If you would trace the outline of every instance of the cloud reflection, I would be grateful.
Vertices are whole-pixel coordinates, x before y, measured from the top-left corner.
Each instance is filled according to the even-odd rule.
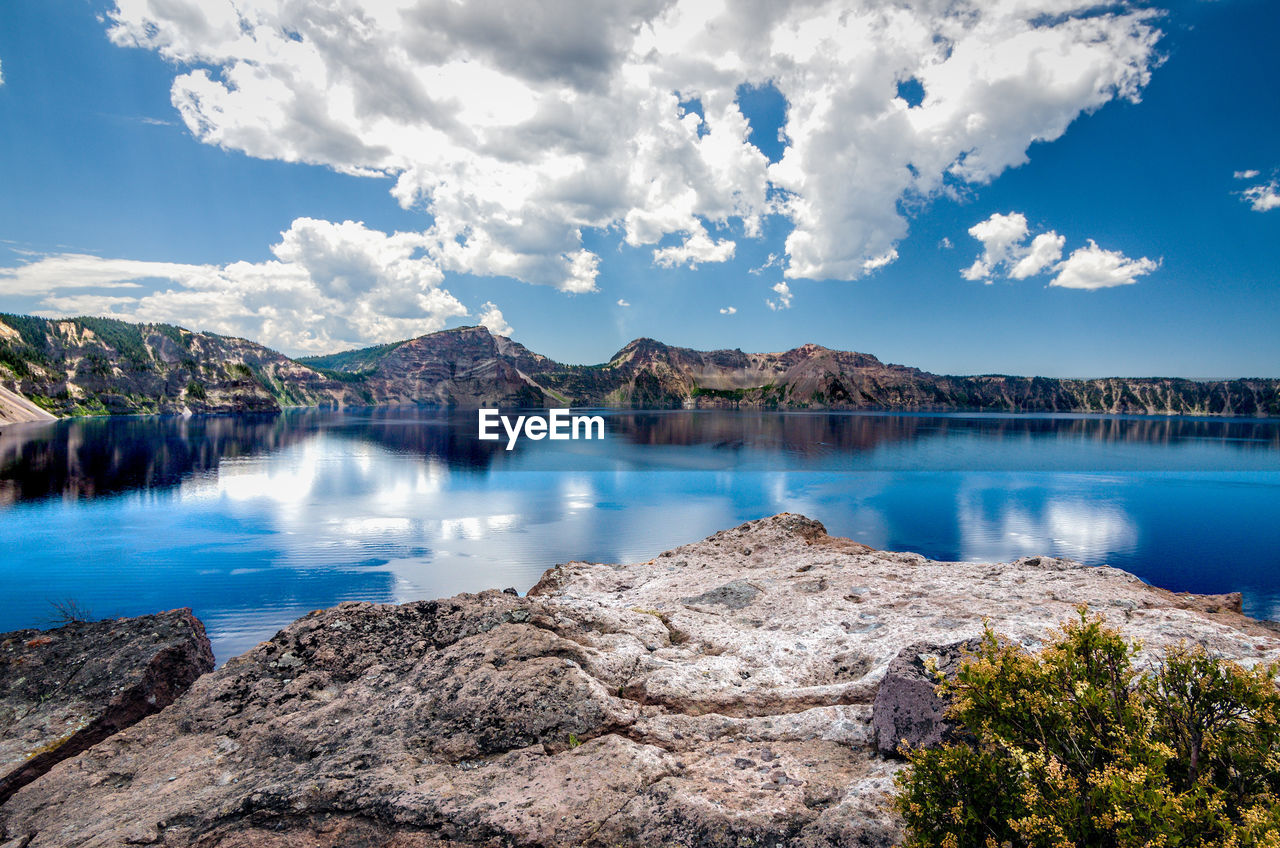
[[[959,530],[961,559],[972,561],[1007,561],[1022,556],[1049,554],[1068,557],[1093,565],[1105,564],[1108,555],[1131,552],[1138,546],[1139,536],[1137,524],[1118,503],[1111,503],[1078,491],[1056,491],[1052,488],[990,483],[968,482],[957,493],[956,517]]]
[[[404,601],[496,587],[529,588],[547,567],[572,559],[633,563],[749,519],[783,511],[802,512],[825,522],[830,530],[883,549],[914,550],[936,559],[1007,561],[1023,555],[1052,554],[1123,566],[1161,585],[1206,591],[1244,590],[1271,614],[1280,591],[1277,450],[1270,447],[1280,424],[1082,422],[1078,420],[744,414],[721,412],[615,414],[606,440],[589,444],[596,454],[555,453],[545,441],[512,456],[472,451],[473,417],[454,427],[442,413],[409,409],[230,419],[79,422],[0,434],[0,477],[9,474],[11,508],[0,508],[0,597],[0,631],[35,625],[47,614],[47,598],[75,597],[99,614],[132,615],[190,604],[206,622],[222,660],[306,612],[345,600]],[[1080,471],[1114,465],[1122,452],[1125,464],[1152,457],[1137,473]],[[1253,434],[1258,442],[1227,441]]]

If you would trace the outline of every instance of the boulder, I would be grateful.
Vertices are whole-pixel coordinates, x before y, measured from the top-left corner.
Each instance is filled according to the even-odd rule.
[[[949,703],[939,692],[940,678],[952,680],[966,656],[977,651],[980,640],[972,639],[944,645],[918,643],[904,648],[891,661],[878,688],[872,711],[872,721],[877,750],[885,756],[901,756],[905,750],[938,746],[951,737],[955,727],[944,716]]]
[[[51,630],[21,630],[0,634],[0,803],[64,759],[71,757],[167,706],[214,666],[212,651],[202,625],[187,608],[153,615],[91,622],[75,621]]]

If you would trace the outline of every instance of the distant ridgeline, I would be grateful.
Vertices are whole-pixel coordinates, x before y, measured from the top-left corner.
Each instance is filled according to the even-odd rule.
[[[1035,411],[1262,416],[1280,416],[1280,379],[1198,381],[1173,378],[1114,378],[1074,380],[994,375],[964,377],[942,376],[879,361],[874,356],[807,345],[782,353],[702,352],[638,338],[601,365],[580,366],[560,364],[479,326],[448,330],[397,343],[295,360],[250,341],[163,324],[135,324],[107,318],[46,319],[0,313],[0,385],[56,416],[151,413],[275,411],[283,407],[421,403],[462,407],[624,406],[633,408],[722,407],[840,409]]]

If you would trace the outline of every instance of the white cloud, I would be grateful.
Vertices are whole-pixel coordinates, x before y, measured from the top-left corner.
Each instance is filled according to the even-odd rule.
[[[617,305],[620,307],[630,307],[631,303],[621,298],[617,300]]]
[[[731,259],[735,253],[736,243],[731,240],[723,239],[713,242],[707,233],[701,229],[688,236],[682,244],[653,250],[654,263],[663,267],[671,267],[686,265],[695,269],[701,263],[720,263]]]
[[[134,289],[142,287],[140,281],[156,279],[173,279],[193,280],[218,273],[216,267],[173,263],[101,258],[93,255],[72,253],[63,253],[28,259],[25,263],[14,267],[0,268],[0,282],[6,295],[37,296],[63,289],[104,288],[119,288]]]
[[[0,65],[0,85],[3,85],[5,81],[4,80],[2,65]]]
[[[969,234],[983,244],[985,252],[961,275],[970,280],[985,280],[989,282],[998,267],[1016,261],[1022,245],[1028,235],[1027,219],[1023,214],[1014,212],[1007,215],[995,213],[985,220],[969,228]]]
[[[343,347],[401,339],[444,328],[447,319],[468,314],[460,302],[440,285],[444,275],[431,259],[422,255],[426,239],[422,234],[397,232],[389,235],[350,221],[339,224],[299,217],[271,249],[276,259],[255,263],[235,262],[224,265],[202,265],[103,258],[85,254],[56,254],[30,257],[24,264],[0,269],[0,285],[7,294],[43,296],[35,313],[52,317],[81,313],[100,314],[142,321],[161,321],[248,338],[291,353],[331,351]]]
[[[758,267],[749,269],[748,273],[755,275],[760,275],[766,270],[772,267],[782,268],[785,261],[785,257],[774,253],[770,253],[766,261]]]
[[[1072,252],[1068,259],[1057,266],[1058,274],[1050,285],[1068,288],[1089,290],[1133,284],[1138,277],[1151,273],[1159,267],[1159,263],[1145,257],[1134,260],[1117,251],[1103,250],[1090,238],[1088,246],[1079,248]]]
[[[577,292],[594,290],[599,259],[583,245],[583,230],[618,226],[631,246],[655,245],[667,235],[685,234],[682,246],[655,250],[654,261],[675,266],[731,258],[732,240],[711,241],[705,227],[731,223],[753,238],[766,215],[779,214],[790,222],[785,277],[854,279],[891,262],[908,225],[899,208],[945,194],[951,183],[984,183],[1025,160],[1032,142],[1057,139],[1075,118],[1119,97],[1136,100],[1156,61],[1156,11],[1126,8],[1098,14],[1096,0],[1013,0],[1009,2],[886,4],[877,0],[709,3],[704,0],[547,0],[515,4],[492,0],[389,0],[374,4],[256,0],[119,0],[109,15],[114,43],[154,50],[179,68],[170,98],[191,133],[207,143],[261,158],[321,164],[349,174],[390,174],[398,202],[430,213],[423,247],[440,270],[509,276]],[[772,82],[788,101],[783,158],[772,165],[747,139],[749,127],[734,99],[738,85]],[[924,84],[924,101],[913,109],[896,96],[896,83],[910,76]],[[703,119],[677,105],[690,96],[702,102]]]
[[[898,252],[895,248],[891,248],[886,252],[879,256],[868,258],[863,263],[863,271],[870,272],[886,266],[897,260],[898,256]]]
[[[1235,179],[1252,179],[1258,177],[1261,172],[1255,169],[1243,170],[1235,171],[1233,175]]]
[[[732,306],[728,306],[726,307],[720,308],[719,313],[725,315],[731,315],[736,313],[737,311],[736,307]]]
[[[1245,201],[1249,203],[1252,210],[1258,212],[1266,212],[1280,207],[1280,179],[1273,178],[1268,182],[1249,187],[1240,193]]]
[[[771,310],[776,311],[788,309],[791,307],[792,303],[793,294],[788,284],[784,281],[775,284],[771,289],[779,295],[778,300],[766,299],[766,303]]]
[[[1052,231],[1036,235],[1028,249],[1009,270],[1009,277],[1016,279],[1025,279],[1042,273],[1060,261],[1065,243],[1065,237]]]
[[[478,324],[489,330],[492,334],[510,337],[514,332],[511,326],[505,319],[500,309],[492,302],[487,302],[482,305],[478,320]]]
[[[1066,261],[1061,261],[1066,238],[1052,230],[1037,234],[1032,238],[1026,217],[1022,213],[1013,212],[1006,214],[996,213],[970,228],[968,233],[983,244],[983,252],[972,265],[961,272],[964,278],[991,284],[996,276],[1020,280],[1054,271],[1058,272],[1050,285],[1080,289],[1094,289],[1135,283],[1137,278],[1156,269],[1159,263],[1144,257],[1136,260],[1129,259],[1119,252],[1103,250],[1090,238],[1089,246],[1076,249]]]

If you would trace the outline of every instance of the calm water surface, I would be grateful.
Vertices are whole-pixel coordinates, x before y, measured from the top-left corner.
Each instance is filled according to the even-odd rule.
[[[638,561],[740,522],[783,511],[801,512],[873,547],[917,551],[933,559],[1001,561],[1040,552],[1120,567],[1171,590],[1244,593],[1247,613],[1280,619],[1280,422],[1128,417],[762,413],[722,411],[608,412],[605,441],[521,442],[513,452],[475,438],[475,414],[404,408],[351,412],[297,411],[275,416],[89,419],[0,430],[0,631],[49,624],[53,602],[72,598],[101,618],[190,605],[207,625],[219,660],[236,655],[305,612],[345,600],[404,601],[510,585],[526,591],[547,567],[567,560]]]

